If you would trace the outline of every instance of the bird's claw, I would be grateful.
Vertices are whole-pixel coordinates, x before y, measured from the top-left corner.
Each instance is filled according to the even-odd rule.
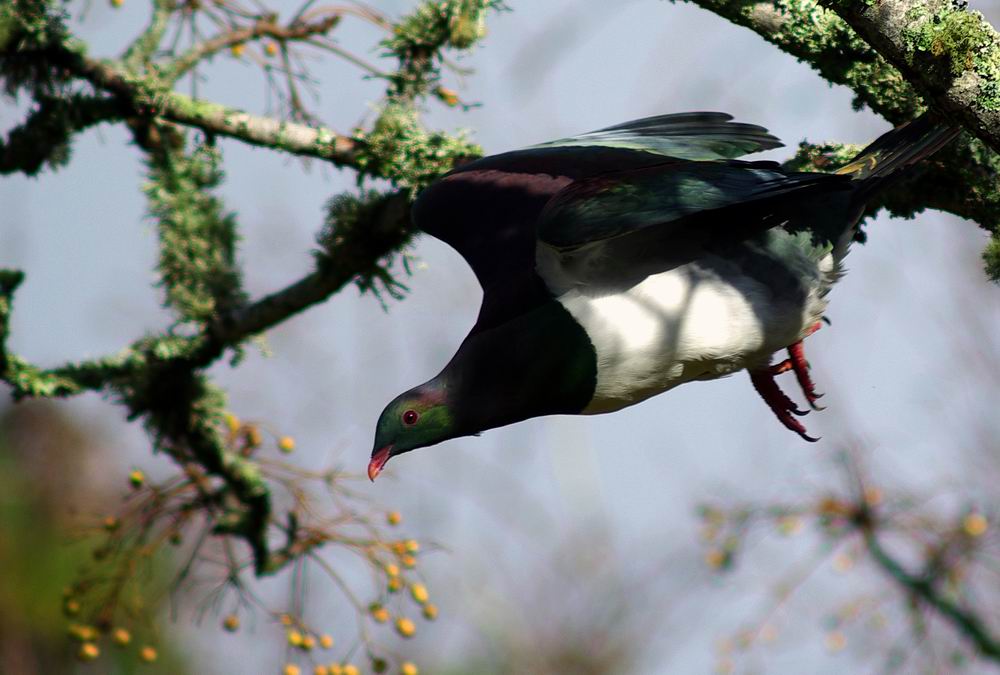
[[[801,416],[806,414],[810,411],[800,410],[778,386],[770,369],[750,370],[751,381],[754,387],[771,409],[782,424],[790,430],[795,432],[806,441],[815,442],[820,439],[809,436],[803,424],[792,415]]]
[[[816,402],[824,395],[816,391],[809,372],[810,366],[805,357],[803,343],[801,339],[788,347],[788,358],[779,363],[760,369],[750,371],[751,379],[754,387],[784,426],[795,432],[806,441],[815,442],[820,439],[807,435],[804,425],[792,416],[805,416],[811,410],[802,410],[780,389],[774,379],[776,375],[792,371],[811,409],[819,411],[825,409]],[[823,325],[820,321],[805,330],[804,337],[816,332]]]

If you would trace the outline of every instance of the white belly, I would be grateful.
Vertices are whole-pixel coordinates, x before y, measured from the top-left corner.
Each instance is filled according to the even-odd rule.
[[[606,295],[588,294],[586,288],[570,289],[557,298],[589,334],[597,356],[597,379],[594,397],[583,413],[610,412],[641,401],[680,384],[697,379],[712,379],[767,362],[771,354],[799,339],[805,326],[815,323],[826,306],[818,291],[810,294],[803,306],[774,302],[772,293],[758,282],[747,277],[727,279],[700,271],[696,273],[686,266],[650,276],[625,291]]]

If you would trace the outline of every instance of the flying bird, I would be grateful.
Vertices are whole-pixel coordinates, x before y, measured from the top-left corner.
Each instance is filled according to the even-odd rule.
[[[689,381],[717,379],[746,369],[756,390],[784,426],[812,442],[797,416],[805,414],[779,387],[774,376],[791,370],[811,407],[819,397],[810,377],[802,341],[822,324],[830,289],[843,273],[842,265],[868,201],[888,182],[953,139],[958,131],[924,116],[884,134],[835,174],[787,171],[776,162],[735,159],[747,154],[783,146],[761,126],[733,122],[730,115],[710,111],[656,116],[473,161],[455,169],[421,192],[411,211],[416,227],[454,247],[469,263],[483,289],[482,307],[471,331],[441,374],[391,400],[378,420],[368,475],[373,481],[391,457],[450,439],[545,415],[613,413]],[[772,354],[786,349],[789,357],[772,365]]]

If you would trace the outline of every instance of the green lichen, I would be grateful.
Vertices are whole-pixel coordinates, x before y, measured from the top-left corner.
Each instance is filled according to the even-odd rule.
[[[411,13],[395,25],[391,36],[382,42],[382,46],[399,60],[399,66],[396,72],[389,77],[391,84],[389,96],[397,100],[413,100],[428,93],[439,79],[439,51],[445,48],[468,49],[486,35],[485,17],[488,10],[502,8],[500,0],[446,0],[436,2],[424,1]]]
[[[421,125],[417,111],[410,105],[390,103],[383,110],[370,132],[358,138],[366,144],[358,159],[360,173],[389,179],[394,185],[405,189],[412,195],[449,170],[461,159],[481,156],[482,150],[479,146],[469,141],[462,132],[454,136],[437,132],[429,132]]]
[[[226,212],[220,200],[211,193],[222,181],[221,156],[216,146],[201,144],[189,155],[176,148],[164,147],[150,154],[149,182],[144,189],[148,199],[150,215],[156,220],[160,241],[160,255],[158,269],[168,305],[176,309],[184,320],[205,322],[243,301],[235,258],[237,241],[236,224],[232,214]]]
[[[797,171],[829,173],[843,167],[856,157],[864,147],[860,145],[831,143],[815,144],[805,142],[800,142],[796,156],[782,164],[787,171]]]
[[[913,117],[924,109],[920,99],[902,75],[863,40],[833,11],[820,6],[815,0],[776,0],[772,2],[749,2],[729,0],[688,0],[739,25],[748,27],[760,33],[762,37],[815,69],[830,83],[847,85],[855,92],[854,105],[856,110],[866,106],[898,123]]]
[[[326,206],[327,216],[317,239],[320,248],[315,253],[318,269],[325,274],[336,274],[344,269],[349,261],[353,261],[356,271],[353,278],[356,285],[362,292],[371,292],[381,300],[386,295],[394,299],[401,299],[408,288],[398,280],[393,268],[398,257],[403,260],[403,272],[408,275],[409,270],[405,253],[399,253],[408,243],[413,233],[407,210],[401,207],[406,203],[399,195],[385,194],[375,190],[363,190],[358,193],[346,192],[332,198]]]
[[[934,12],[928,12],[919,8],[913,10],[906,16],[910,22],[903,36],[910,53],[917,57],[922,56],[945,70],[951,78],[957,78],[970,71],[982,78],[986,83],[981,89],[977,104],[984,110],[1000,110],[1000,42],[996,33],[980,12],[958,10],[949,4]]]

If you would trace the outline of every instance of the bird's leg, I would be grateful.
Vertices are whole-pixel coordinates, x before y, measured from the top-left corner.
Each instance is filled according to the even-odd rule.
[[[809,365],[804,353],[804,345],[802,339],[788,347],[789,361],[805,397],[813,410],[822,410],[824,407],[816,405],[816,401],[824,395],[815,391],[815,386],[809,374]]]
[[[815,386],[811,379],[809,372],[810,366],[804,355],[804,345],[803,340],[821,328],[822,322],[817,322],[805,330],[802,338],[788,347],[789,358],[768,367],[771,375],[778,375],[786,372],[793,371],[806,399],[813,410],[821,410],[824,408],[817,405],[816,401],[823,396],[815,391]]]
[[[753,386],[774,413],[780,422],[787,428],[795,432],[806,441],[815,442],[820,439],[809,436],[803,424],[792,415],[805,415],[808,411],[800,410],[791,399],[781,391],[774,378],[774,374],[769,366],[749,371]]]
[[[819,440],[808,435],[803,424],[793,417],[805,415],[808,411],[800,410],[778,386],[774,377],[785,372],[793,371],[800,386],[811,408],[815,410],[823,409],[814,403],[823,395],[816,392],[809,373],[809,365],[805,357],[803,340],[821,328],[822,322],[816,322],[805,330],[801,338],[787,348],[789,357],[779,363],[759,369],[749,371],[754,388],[761,396],[784,426],[800,435],[804,439],[811,442]]]

